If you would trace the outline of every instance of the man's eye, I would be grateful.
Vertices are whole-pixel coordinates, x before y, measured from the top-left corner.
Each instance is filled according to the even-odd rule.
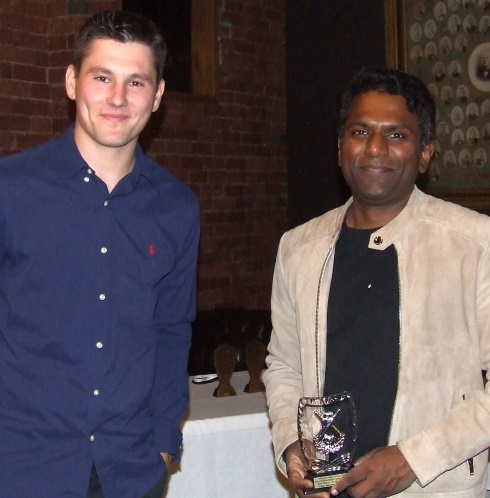
[[[139,86],[143,86],[143,84],[139,81],[132,81],[131,83],[130,81],[130,86],[139,87]]]
[[[351,132],[352,135],[355,136],[361,136],[366,134],[366,131],[361,129],[353,129]]]
[[[95,79],[102,82],[107,82],[109,81],[107,77],[105,76],[97,76]]]
[[[397,139],[404,139],[405,137],[405,135],[401,133],[397,132],[390,134],[390,137]]]

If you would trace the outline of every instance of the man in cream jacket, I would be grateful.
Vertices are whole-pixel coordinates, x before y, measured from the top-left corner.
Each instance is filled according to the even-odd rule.
[[[490,436],[490,397],[483,385],[482,370],[488,370],[490,359],[490,218],[422,193],[415,185],[416,177],[427,170],[434,148],[435,105],[425,85],[417,78],[396,70],[378,69],[358,72],[341,100],[339,131],[339,163],[353,197],[344,205],[286,233],[280,242],[274,275],[271,305],[273,328],[264,378],[277,463],[300,497],[313,484],[305,477],[308,465],[298,442],[297,407],[301,396],[324,396],[347,390],[353,395],[358,421],[358,442],[354,468],[332,486],[331,495],[373,498],[396,495],[413,498],[484,498]],[[330,493],[320,492],[310,496],[326,498]]]

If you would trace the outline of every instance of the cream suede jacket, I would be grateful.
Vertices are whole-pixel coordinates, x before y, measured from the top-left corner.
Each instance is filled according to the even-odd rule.
[[[490,218],[456,205],[433,198],[415,188],[404,210],[390,223],[372,234],[369,247],[374,250],[383,250],[393,243],[398,257],[400,304],[400,347],[398,389],[393,412],[388,444],[397,444],[418,478],[400,497],[485,497],[487,449],[490,445],[490,381],[484,391],[481,370],[488,370],[490,359]],[[285,474],[284,450],[297,439],[297,407],[300,396],[322,396],[326,363],[327,307],[336,243],[343,219],[350,204],[350,199],[346,204],[286,233],[280,241],[274,275],[271,305],[273,328],[264,378],[276,460],[281,471]],[[470,476],[468,460],[473,457],[475,474]]]

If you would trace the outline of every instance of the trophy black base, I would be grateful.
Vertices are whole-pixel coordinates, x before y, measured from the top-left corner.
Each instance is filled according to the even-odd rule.
[[[308,470],[306,477],[309,480],[313,483],[314,487],[303,491],[304,495],[308,495],[324,491],[330,491],[331,487],[346,473],[341,471],[333,473],[332,472],[316,473]]]

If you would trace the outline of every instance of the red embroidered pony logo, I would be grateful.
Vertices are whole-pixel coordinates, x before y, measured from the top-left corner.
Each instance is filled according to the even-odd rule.
[[[156,248],[155,244],[151,244],[149,248],[149,256],[153,257],[154,256],[156,255]]]

